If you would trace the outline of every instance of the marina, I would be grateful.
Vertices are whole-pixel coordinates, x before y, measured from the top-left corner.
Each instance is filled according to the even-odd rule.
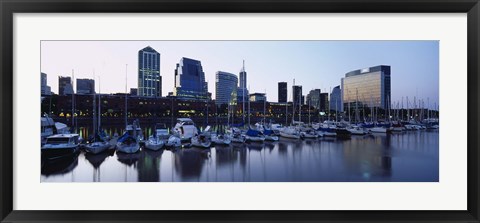
[[[439,178],[438,162],[439,156],[439,130],[418,130],[386,134],[376,133],[364,135],[352,135],[350,139],[327,137],[296,139],[281,137],[276,141],[233,143],[226,145],[212,145],[206,148],[192,146],[187,142],[183,142],[181,147],[166,147],[156,150],[147,149],[143,144],[137,153],[123,153],[116,150],[113,142],[108,150],[97,154],[89,153],[83,148],[76,153],[60,159],[42,160],[41,182],[391,182],[438,182]]]

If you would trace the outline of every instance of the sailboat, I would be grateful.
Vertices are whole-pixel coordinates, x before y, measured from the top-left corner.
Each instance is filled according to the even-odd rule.
[[[97,154],[105,151],[111,147],[110,143],[107,141],[106,137],[101,135],[100,131],[101,109],[101,103],[100,94],[99,97],[99,102],[98,107],[99,105],[98,118],[98,131],[95,125],[95,113],[96,109],[95,108],[96,104],[95,100],[96,96],[95,92],[93,95],[93,134],[94,132],[92,141],[84,146],[85,149],[88,153]],[[99,91],[100,93],[100,88]]]
[[[139,141],[137,137],[137,129],[139,128],[138,124],[138,120],[134,120],[133,125],[127,125],[127,101],[128,103],[127,94],[127,70],[128,64],[126,67],[126,74],[125,95],[125,122],[126,128],[125,132],[122,136],[118,138],[116,146],[117,150],[117,151],[125,153],[135,153],[139,151],[140,147]]]

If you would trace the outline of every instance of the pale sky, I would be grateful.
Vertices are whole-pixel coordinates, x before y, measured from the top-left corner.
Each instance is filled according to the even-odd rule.
[[[209,91],[215,99],[215,73],[220,70],[238,75],[244,59],[250,93],[267,91],[267,100],[277,102],[277,82],[288,81],[288,94],[291,101],[291,88],[294,78],[296,85],[302,85],[304,96],[312,89],[318,88],[325,92],[340,84],[340,79],[349,71],[380,65],[391,65],[392,102],[400,102],[403,96],[406,104],[406,96],[412,102],[414,97],[423,99],[426,107],[429,99],[431,109],[439,99],[439,41],[41,41],[41,72],[47,73],[47,83],[54,93],[58,93],[58,76],[71,76],[74,69],[75,78],[93,78],[95,71],[97,93],[98,91],[98,79],[101,78],[101,93],[125,93],[125,64],[128,64],[127,76],[128,74],[127,88],[137,88],[138,51],[149,45],[161,54],[162,95],[165,96],[173,90],[175,65],[184,57],[200,60],[208,83]]]

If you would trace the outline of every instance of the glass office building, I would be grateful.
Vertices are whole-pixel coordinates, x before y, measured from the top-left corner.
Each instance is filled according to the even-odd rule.
[[[345,108],[350,102],[352,107],[356,102],[360,106],[364,105],[370,107],[376,107],[386,109],[391,96],[391,89],[390,66],[382,65],[353,71],[346,74],[344,78],[342,78],[341,83],[342,100]]]
[[[318,109],[320,108],[320,98],[321,90],[319,89],[313,89],[315,90],[311,90],[307,96],[307,100],[306,104],[315,108]]]
[[[59,95],[64,95],[73,94],[73,88],[72,84],[71,77],[66,76],[68,77],[59,76],[58,83],[59,91],[58,89]]]
[[[232,94],[235,90],[235,94],[236,96],[236,92],[238,83],[238,79],[236,75],[231,73],[221,71],[217,71],[219,72],[216,72],[216,80],[215,84],[216,92],[215,98],[216,102],[217,105],[222,104],[226,104],[230,102]]]
[[[95,81],[92,79],[77,79],[76,90],[77,94],[95,94]]]
[[[151,97],[161,97],[162,93],[162,89],[161,88],[162,84],[162,80],[160,74],[160,54],[151,47],[147,46],[139,51],[138,54],[138,96]]]
[[[200,61],[188,58],[183,57],[177,65],[175,70],[174,89],[173,95],[180,99],[203,100],[209,100],[208,87],[207,83],[205,80],[205,75]]]
[[[341,92],[340,86],[337,86],[333,88],[331,93],[330,96],[330,109],[328,110],[332,110],[336,111],[341,112],[343,111],[343,105],[342,101]]]

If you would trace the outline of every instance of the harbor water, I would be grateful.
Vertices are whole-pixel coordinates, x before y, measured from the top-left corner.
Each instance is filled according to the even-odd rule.
[[[232,144],[228,146],[213,146],[209,149],[192,148],[182,148],[171,150],[151,151],[143,148],[136,154],[123,154],[112,150],[97,155],[87,154],[83,151],[75,155],[52,161],[42,161],[41,182],[439,182],[439,130],[431,131],[421,130],[401,133],[359,136],[353,136],[349,139],[322,138],[299,140],[281,138],[275,142]],[[109,135],[122,129],[109,129]]]

